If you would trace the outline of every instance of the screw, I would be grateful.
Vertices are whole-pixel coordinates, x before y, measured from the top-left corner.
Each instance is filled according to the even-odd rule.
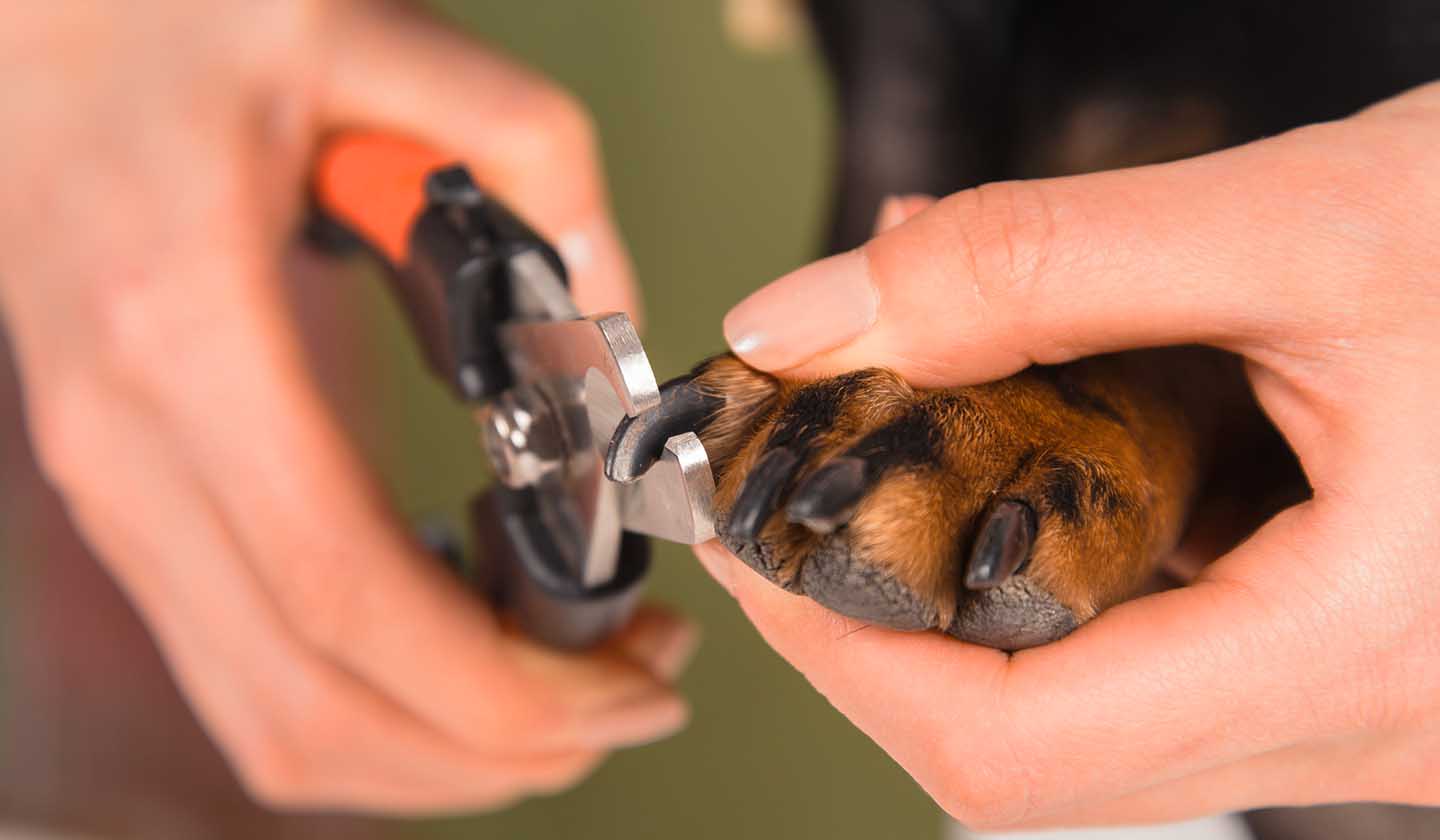
[[[535,485],[546,476],[560,469],[564,463],[564,444],[557,416],[546,396],[536,386],[521,386],[502,393],[482,410],[481,427],[485,447],[499,480],[509,488],[518,489]]]

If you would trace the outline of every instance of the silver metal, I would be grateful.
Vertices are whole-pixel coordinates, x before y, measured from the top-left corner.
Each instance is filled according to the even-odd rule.
[[[480,410],[478,418],[485,447],[499,480],[512,489],[533,486],[564,467],[567,456],[563,431],[559,428],[560,418],[544,390],[533,385],[520,385],[503,393]]]
[[[621,517],[626,529],[670,541],[693,545],[714,538],[714,498],[715,484],[707,453],[696,434],[689,432],[668,438],[659,460],[635,480],[616,484],[620,498]],[[601,445],[596,454],[602,461],[620,423],[627,414],[607,379],[592,369],[586,379],[586,401],[592,428],[592,439]]]
[[[713,506],[714,480],[703,445],[692,432],[669,439],[663,457],[637,481],[622,485],[607,480],[603,471],[606,450],[622,419],[660,408],[661,398],[654,374],[632,322],[622,312],[579,318],[564,284],[538,252],[514,257],[510,267],[518,279],[513,304],[521,320],[502,325],[499,340],[518,383],[481,415],[487,448],[501,480],[513,488],[536,487],[542,517],[568,556],[564,560],[589,587],[607,583],[615,574],[622,529],[693,545],[714,537]]]
[[[637,334],[627,316],[621,313],[611,313],[576,320],[514,323],[504,325],[500,331],[501,342],[517,378],[522,382],[557,378],[582,382],[590,370],[598,370],[619,398],[625,414],[635,415],[659,406],[660,400],[658,385]]]
[[[637,482],[619,485],[622,519],[630,530],[678,543],[694,545],[715,538],[714,503],[715,483],[706,451],[695,432],[687,432],[668,439],[661,457]]]
[[[514,276],[522,282],[511,284],[514,297],[512,305],[518,317],[523,320],[563,321],[576,319],[581,317],[563,282],[548,262],[537,251],[526,251],[510,259],[509,266]]]

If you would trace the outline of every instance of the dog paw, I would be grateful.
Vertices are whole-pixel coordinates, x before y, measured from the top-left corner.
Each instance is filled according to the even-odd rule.
[[[1137,589],[1177,539],[1195,480],[1195,460],[1183,414],[1162,395],[1138,387],[1126,363],[1111,356],[1058,367],[1037,367],[996,383],[959,389],[917,390],[886,369],[868,369],[808,383],[788,383],[749,368],[732,356],[720,356],[698,367],[690,383],[715,407],[699,428],[717,476],[718,530],[726,547],[777,585],[860,621],[906,630],[938,629],[964,640],[1013,651],[1055,640]]]

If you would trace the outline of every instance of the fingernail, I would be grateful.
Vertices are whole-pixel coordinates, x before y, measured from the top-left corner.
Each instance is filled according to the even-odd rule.
[[[617,230],[608,220],[600,219],[584,227],[571,229],[555,237],[555,245],[570,276],[573,295],[582,314],[616,311],[627,312],[638,327],[643,319],[639,301],[635,294],[631,261]]]
[[[570,271],[581,272],[589,270],[594,261],[594,245],[592,236],[586,231],[571,231],[561,236],[557,241],[556,247],[565,265]]]
[[[629,746],[639,746],[660,741],[673,736],[684,730],[688,726],[690,719],[689,707],[682,701],[677,700],[652,719],[648,735],[643,735],[629,742]]]
[[[886,231],[904,222],[906,218],[904,202],[898,195],[889,195],[882,200],[875,222],[873,233],[877,235]]]
[[[595,748],[608,749],[617,747],[638,746],[658,741],[671,736],[685,728],[689,720],[688,706],[677,697],[668,696],[661,699],[650,698],[611,710],[602,718],[592,722],[581,737],[586,745]]]
[[[750,295],[728,313],[724,320],[724,334],[732,350],[750,365],[765,370],[780,370],[798,365],[817,355],[840,346],[861,335],[876,322],[879,298],[870,277],[867,261],[862,251],[854,250],[820,260],[784,276]]]
[[[699,631],[691,622],[682,622],[673,626],[656,644],[647,658],[650,669],[655,675],[668,682],[676,679],[687,667],[699,645]]]
[[[699,641],[699,630],[692,622],[668,612],[654,611],[647,607],[637,617],[635,622],[621,637],[621,648],[625,656],[645,668],[663,681],[670,682],[681,673],[695,652]]]

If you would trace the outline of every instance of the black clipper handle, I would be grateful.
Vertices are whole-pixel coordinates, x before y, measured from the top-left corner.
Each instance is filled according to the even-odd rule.
[[[538,253],[564,282],[569,282],[557,251],[501,203],[481,190],[464,167],[423,145],[381,134],[349,134],[331,141],[323,151],[313,180],[316,209],[322,221],[311,226],[321,244],[360,243],[388,266],[392,288],[411,320],[430,366],[467,402],[486,402],[511,385],[511,375],[498,342],[498,326],[513,318],[511,261],[528,252]]]
[[[498,484],[479,496],[471,506],[477,540],[494,549],[486,555],[487,564],[479,570],[479,581],[491,594],[494,602],[512,610],[525,634],[553,647],[570,650],[590,649],[604,642],[627,622],[637,605],[650,564],[650,539],[630,532],[623,533],[615,576],[599,587],[587,587],[558,562],[564,555],[546,540],[547,530],[539,524],[539,508],[532,489],[514,490]]]

